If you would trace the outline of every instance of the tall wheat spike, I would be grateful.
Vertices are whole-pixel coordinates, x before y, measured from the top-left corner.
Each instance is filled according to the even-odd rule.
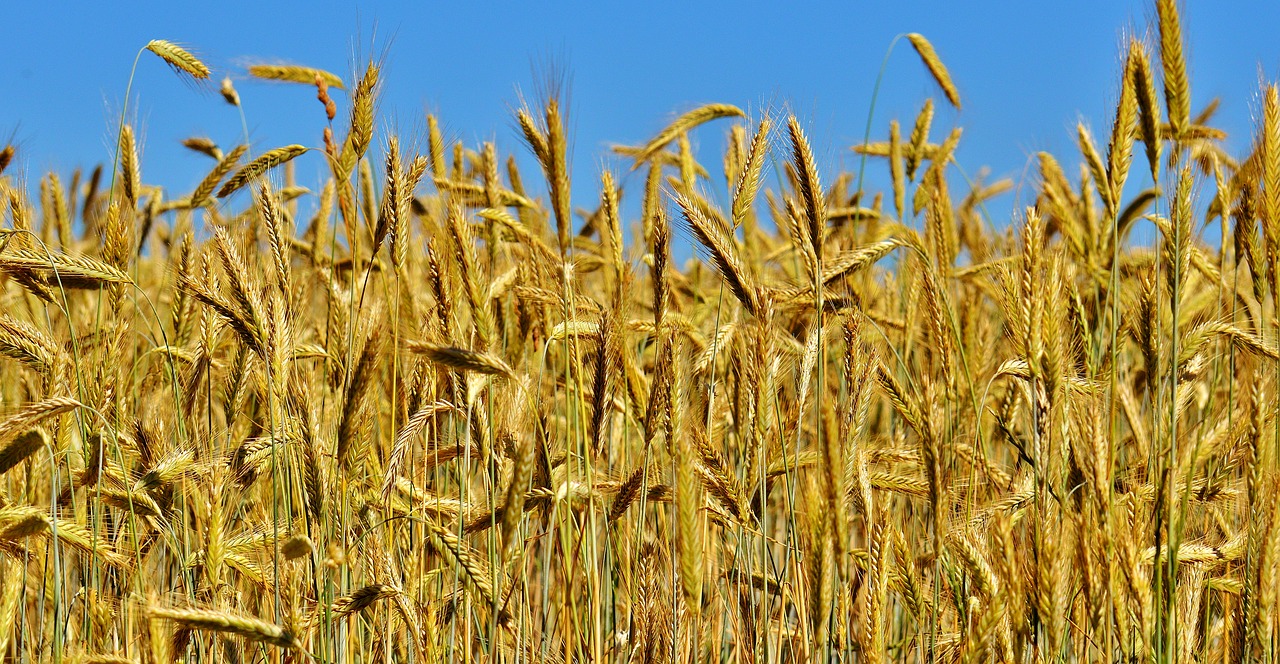
[[[183,72],[196,79],[207,79],[210,75],[210,69],[198,58],[188,50],[172,42],[164,40],[152,40],[146,45],[145,49],[154,53],[176,70]]]

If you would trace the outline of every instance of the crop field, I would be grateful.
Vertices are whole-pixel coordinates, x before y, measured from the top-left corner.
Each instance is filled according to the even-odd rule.
[[[434,116],[419,137],[383,131],[376,100],[388,80],[375,60],[346,78],[298,65],[247,65],[245,76],[312,88],[316,96],[298,109],[318,126],[313,145],[221,145],[197,136],[185,145],[207,156],[207,174],[191,192],[150,185],[128,110],[114,123],[114,160],[95,169],[19,177],[22,145],[0,143],[0,661],[98,663],[247,662],[1274,662],[1280,639],[1280,89],[1263,81],[1246,153],[1230,155],[1209,107],[1191,108],[1185,37],[1174,0],[1155,0],[1152,30],[1125,43],[1110,82],[1117,104],[1106,128],[1078,127],[1078,152],[1038,156],[1019,210],[993,219],[986,203],[1015,183],[968,177],[954,157],[962,132],[933,125],[934,106],[963,104],[944,57],[919,33],[903,40],[933,94],[916,116],[875,123],[843,173],[820,169],[805,122],[782,110],[749,113],[726,103],[679,110],[648,143],[614,148],[642,184],[621,195],[619,172],[569,172],[567,102],[556,90],[513,110],[522,154],[446,140]],[[142,46],[137,67],[164,67],[196,87],[219,88],[194,50],[160,38]],[[217,93],[176,103],[239,103],[229,78]],[[302,160],[321,165],[327,177],[299,183]],[[717,137],[724,154],[694,148],[690,136]]]

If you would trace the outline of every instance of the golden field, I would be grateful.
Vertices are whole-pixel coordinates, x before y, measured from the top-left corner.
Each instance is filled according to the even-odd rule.
[[[13,144],[0,152],[0,658],[25,662],[1273,662],[1280,639],[1280,320],[1280,91],[1263,83],[1258,124],[1246,154],[1232,156],[1209,108],[1193,110],[1176,3],[1158,0],[1151,38],[1128,43],[1114,77],[1115,117],[1096,135],[1081,124],[1076,155],[1038,155],[1030,207],[994,220],[985,205],[1014,184],[968,178],[953,158],[962,132],[932,127],[933,105],[963,102],[941,57],[921,34],[906,39],[938,93],[916,116],[873,127],[854,174],[821,172],[801,121],[781,113],[752,117],[726,103],[688,110],[646,144],[615,149],[644,185],[623,201],[616,172],[569,173],[564,99],[554,93],[515,112],[533,170],[488,144],[446,143],[434,116],[420,138],[375,131],[381,67],[369,62],[350,80],[303,66],[250,65],[248,76],[314,88],[315,143],[262,149],[192,138],[186,146],[209,156],[209,174],[189,193],[148,185],[132,125],[120,122],[112,164],[90,172],[20,181]],[[159,39],[144,46],[139,66],[171,65],[177,76],[208,86],[209,67],[184,47]],[[698,133],[728,136],[722,158],[691,148]],[[294,168],[302,158],[324,164],[327,179],[298,183]],[[572,200],[572,180],[600,185],[593,201]],[[692,238],[697,257],[673,258],[672,236]],[[863,190],[865,170],[888,174],[885,192]],[[239,105],[229,79],[221,97]]]

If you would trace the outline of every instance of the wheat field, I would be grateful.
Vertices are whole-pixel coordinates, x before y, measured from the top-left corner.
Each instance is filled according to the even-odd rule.
[[[1115,117],[1097,137],[1080,125],[1077,154],[1039,154],[1028,207],[993,219],[985,203],[1015,184],[968,178],[953,158],[962,132],[931,127],[935,104],[962,104],[942,57],[921,34],[905,38],[937,94],[916,117],[877,123],[856,152],[857,173],[822,173],[802,122],[784,112],[748,114],[733,105],[709,104],[680,115],[646,144],[615,149],[644,187],[622,200],[619,172],[572,173],[600,196],[572,202],[565,101],[555,94],[517,109],[515,120],[536,170],[486,144],[447,144],[433,116],[421,137],[378,131],[379,64],[362,64],[351,80],[303,66],[250,65],[248,76],[315,88],[316,144],[265,148],[187,140],[212,166],[191,193],[149,186],[132,124],[120,121],[113,162],[84,174],[18,179],[13,144],[0,158],[0,657],[17,662],[1274,662],[1280,585],[1280,91],[1263,83],[1251,149],[1232,157],[1208,107],[1194,111],[1175,0],[1157,0],[1151,35],[1128,42],[1114,77]],[[144,46],[138,67],[170,65],[179,77],[213,87],[209,68],[186,47],[159,39]],[[728,136],[722,159],[692,149],[691,135]],[[296,182],[302,160],[324,165],[322,182]],[[672,255],[672,237],[692,239],[698,252],[686,261]],[[888,175],[886,192],[863,191],[865,171]],[[240,103],[230,79],[217,96],[189,103]]]

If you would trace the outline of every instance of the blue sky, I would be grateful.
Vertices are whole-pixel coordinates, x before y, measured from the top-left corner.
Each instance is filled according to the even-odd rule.
[[[576,206],[592,207],[599,166],[627,167],[607,152],[612,143],[641,143],[681,112],[706,102],[730,102],[751,110],[791,108],[806,124],[829,183],[836,167],[857,167],[850,146],[862,140],[871,92],[886,50],[896,35],[914,30],[927,35],[952,73],[963,99],[963,113],[939,105],[935,137],[958,123],[966,129],[957,158],[968,173],[988,165],[995,175],[1021,179],[1034,152],[1049,149],[1073,172],[1079,160],[1074,145],[1074,122],[1084,119],[1103,143],[1115,100],[1123,36],[1147,30],[1153,9],[1139,0],[1062,2],[969,2],[689,3],[658,1],[635,3],[248,2],[229,0],[212,4],[47,1],[21,4],[0,44],[0,140],[13,135],[20,151],[17,171],[32,180],[50,168],[64,172],[110,160],[110,145],[135,53],[150,39],[163,38],[187,45],[215,69],[215,79],[230,73],[243,100],[255,151],[290,143],[318,145],[325,120],[311,88],[246,80],[244,64],[272,60],[330,69],[346,78],[371,55],[385,62],[379,129],[423,136],[426,110],[439,114],[448,137],[469,143],[494,138],[502,152],[524,152],[511,115],[522,94],[533,96],[553,62],[569,82]],[[1235,153],[1247,148],[1260,79],[1280,73],[1280,3],[1200,0],[1185,6],[1194,111],[1217,95],[1224,99],[1216,124],[1229,132]],[[205,135],[228,147],[241,138],[240,117],[216,92],[185,84],[158,59],[145,53],[138,66],[131,103],[143,142],[143,179],[182,197],[201,179],[212,163],[178,145],[187,136]],[[883,139],[894,116],[908,126],[926,95],[941,96],[905,40],[891,54],[871,136]],[[722,120],[695,133],[709,167],[716,170],[727,126]],[[299,160],[299,179],[313,183],[325,166],[317,155]],[[882,181],[883,164],[873,164],[868,181]],[[1008,194],[996,210],[1012,209],[1014,197]],[[639,190],[638,176],[623,181]]]

